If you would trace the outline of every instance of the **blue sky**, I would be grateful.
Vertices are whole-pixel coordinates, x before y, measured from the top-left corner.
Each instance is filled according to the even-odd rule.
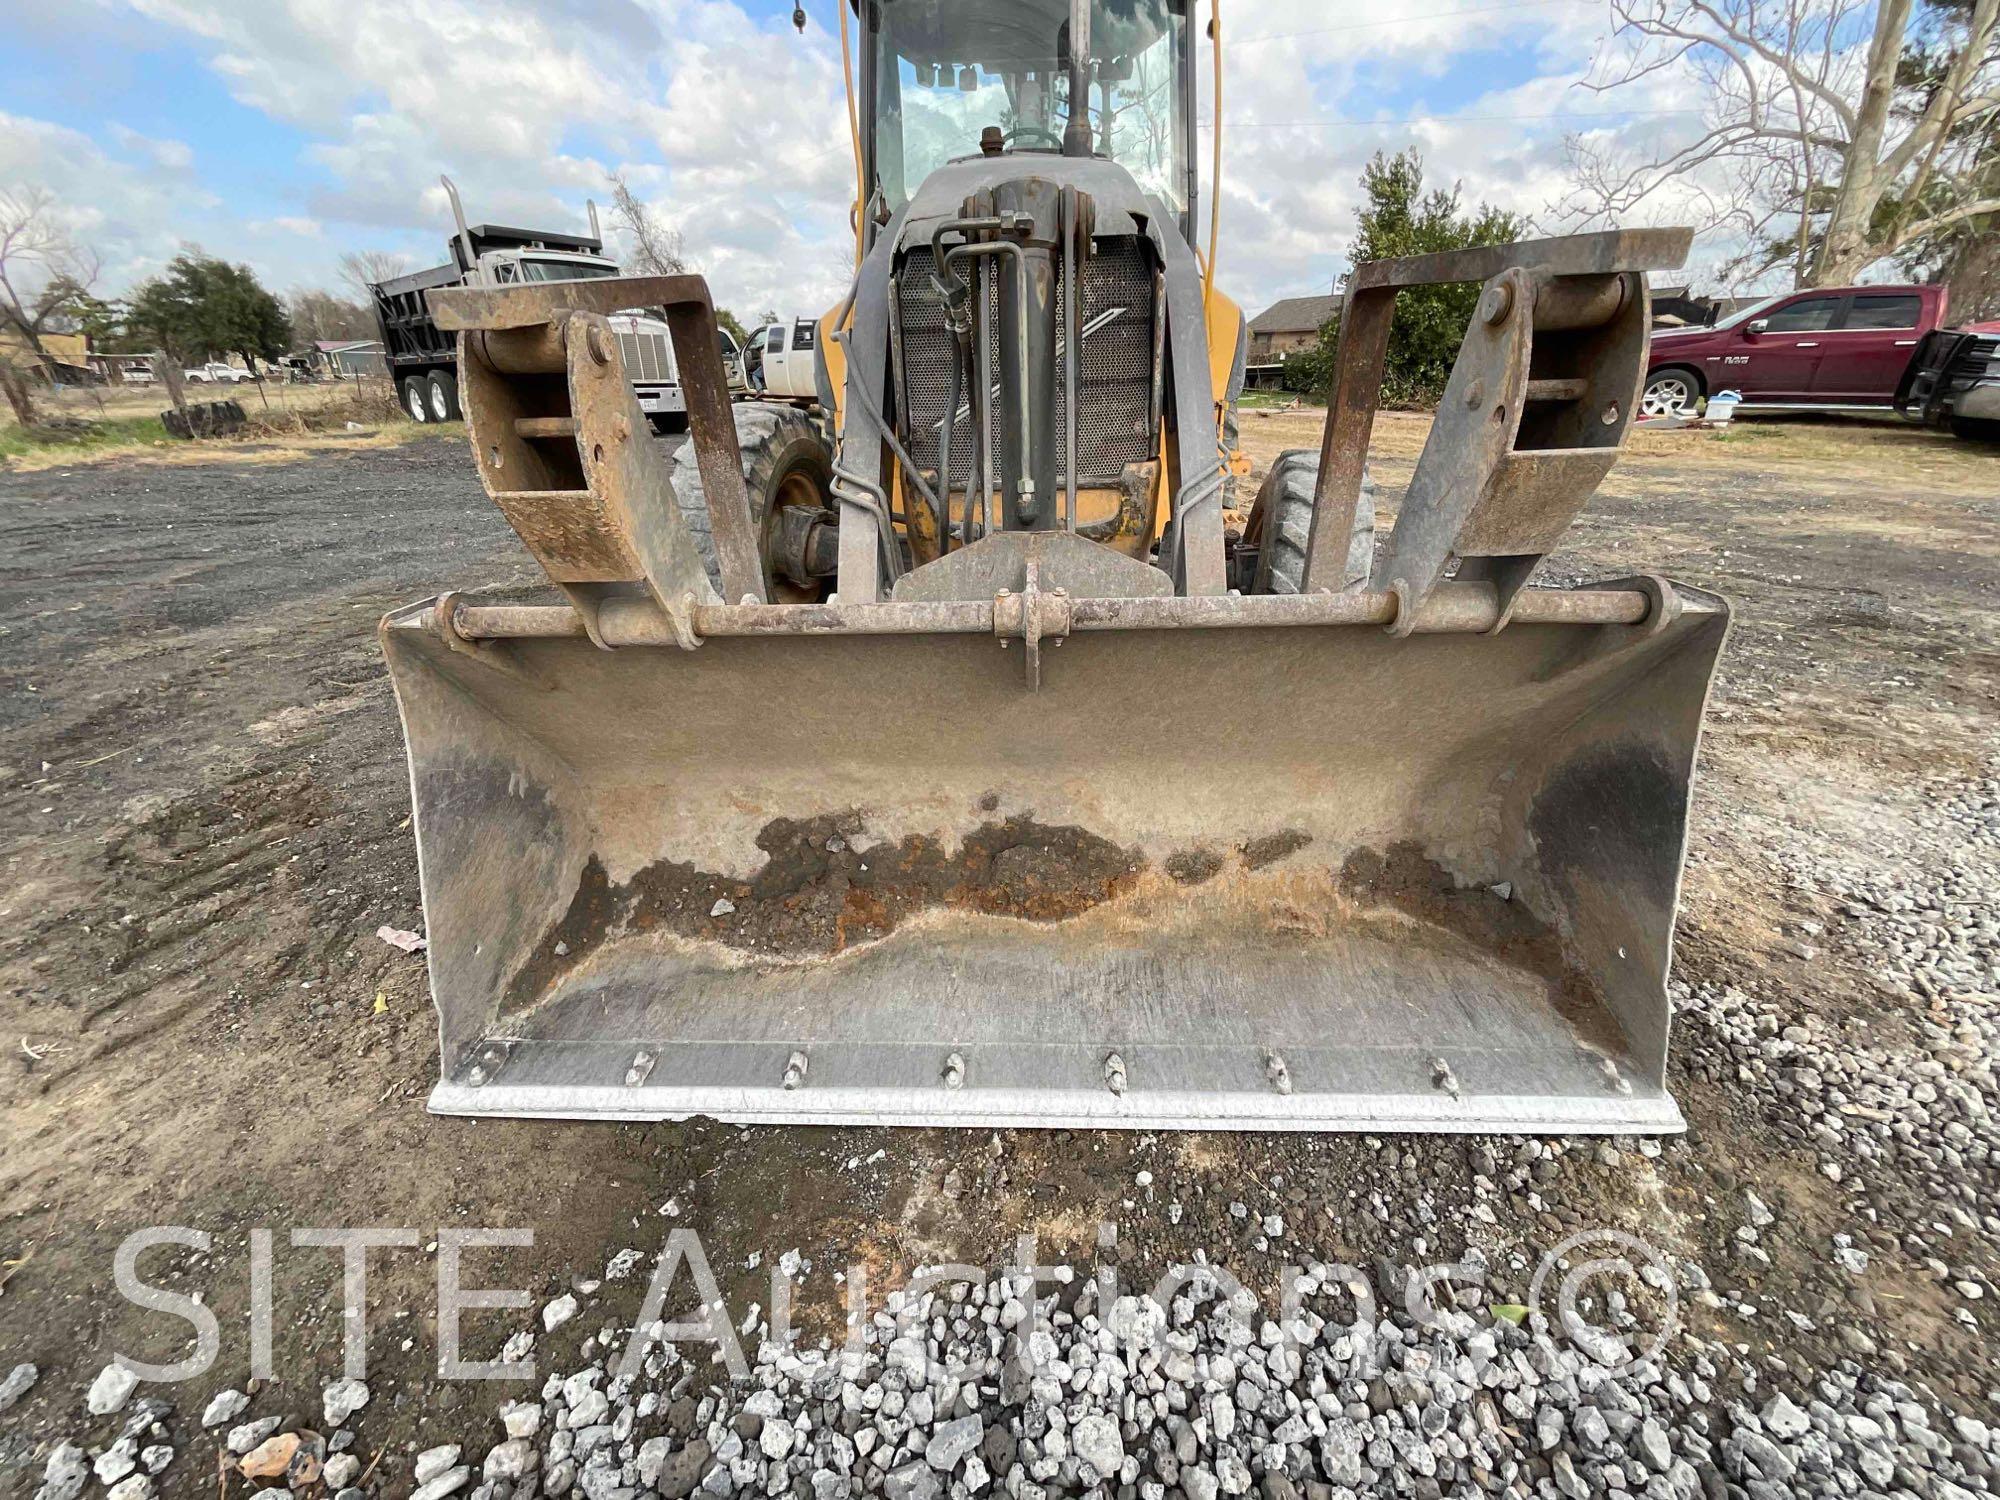
[[[794,35],[784,0],[84,0],[10,0],[10,45],[0,52],[0,189],[46,188],[104,264],[107,290],[124,290],[189,243],[252,265],[274,287],[335,286],[342,252],[386,249],[425,265],[441,257],[448,216],[436,176],[451,172],[476,218],[581,226],[586,198],[606,199],[615,170],[677,227],[725,305],[811,308],[825,302],[841,281],[850,181],[833,0],[811,0],[808,33]],[[1419,146],[1435,178],[1544,221],[1564,195],[1564,131],[1655,132],[1694,124],[1673,79],[1612,100],[1578,89],[1607,22],[1604,0],[1408,0],[1396,9],[1305,0],[1225,0],[1223,282],[1253,310],[1275,297],[1326,289],[1346,261],[1362,164],[1373,150]]]

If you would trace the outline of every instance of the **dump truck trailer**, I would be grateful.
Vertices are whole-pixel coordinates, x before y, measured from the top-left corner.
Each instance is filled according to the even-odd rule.
[[[1720,598],[1642,571],[1558,589],[1535,576],[1618,456],[1647,368],[1648,271],[1681,263],[1687,230],[1611,232],[1359,265],[1347,281],[1336,381],[1321,444],[1274,464],[1240,533],[1225,520],[1242,315],[1217,287],[1216,216],[1197,200],[1193,26],[1187,0],[961,0],[862,8],[853,285],[819,327],[833,406],[826,423],[730,397],[699,276],[434,291],[436,323],[456,333],[475,464],[548,582],[531,594],[449,592],[391,613],[380,631],[407,739],[443,1070],[431,1108],[466,1115],[991,1126],[1667,1132],[1682,1124],[1667,1087],[1668,971],[1702,712],[1728,621]],[[1398,291],[1459,281],[1482,288],[1451,378],[1393,525],[1377,527],[1366,457]],[[683,374],[692,438],[671,465],[647,441],[608,311],[631,303],[663,309]]]
[[[495,286],[620,277],[619,266],[604,253],[593,204],[589,235],[484,224],[468,226],[456,188],[443,178],[458,226],[449,245],[450,259],[442,265],[372,284],[369,288],[384,345],[386,362],[404,410],[417,422],[453,421],[462,416],[456,339],[433,322],[426,298],[431,291],[450,287]],[[659,430],[676,430],[685,423],[685,407],[665,325],[651,316],[627,310],[612,317],[642,413]],[[735,348],[726,331],[718,330],[727,355]]]

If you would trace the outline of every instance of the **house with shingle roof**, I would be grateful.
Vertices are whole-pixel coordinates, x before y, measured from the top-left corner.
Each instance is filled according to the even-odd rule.
[[[1274,388],[1280,384],[1280,372],[1287,355],[1310,349],[1317,343],[1320,327],[1339,312],[1342,300],[1338,294],[1284,298],[1274,303],[1249,322],[1246,355],[1246,388]]]

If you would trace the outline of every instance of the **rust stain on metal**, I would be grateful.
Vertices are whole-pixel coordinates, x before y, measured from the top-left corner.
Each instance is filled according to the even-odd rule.
[[[940,907],[1046,923],[1072,918],[1125,892],[1145,867],[1144,857],[1079,827],[1043,825],[1026,816],[986,823],[951,849],[922,834],[862,847],[863,819],[853,813],[805,820],[775,819],[756,838],[766,864],[746,880],[670,860],[656,862],[616,885],[594,855],[585,867],[568,910],[549,930],[510,983],[504,1009],[512,1011],[536,1004],[573,967],[615,936],[658,932],[716,941],[743,951],[783,958],[824,957],[881,937],[923,910]]]
[[[1465,944],[1549,981],[1551,999],[1584,1040],[1616,1052],[1622,1041],[1595,985],[1572,959],[1559,935],[1523,904],[1462,883],[1414,842],[1352,852],[1336,869],[1318,861],[1259,874],[1314,842],[1300,829],[1278,830],[1228,850],[1199,845],[1173,850],[1153,869],[1143,855],[1078,826],[1051,826],[1024,815],[988,820],[953,847],[925,834],[869,843],[860,813],[770,821],[756,837],[765,863],[748,878],[718,874],[684,862],[661,859],[617,884],[594,855],[585,866],[566,912],[548,930],[508,986],[502,1012],[523,1012],[550,998],[572,971],[612,943],[653,934],[722,945],[755,960],[792,961],[834,958],[938,909],[1054,925],[1085,917],[1146,927],[1171,911],[1222,918],[1242,941],[1321,942],[1345,933],[1368,933],[1400,943]]]
[[[1427,857],[1418,844],[1405,840],[1382,852],[1365,848],[1348,856],[1340,871],[1341,894],[1357,906],[1398,909],[1425,927],[1452,934],[1518,968],[1547,978],[1558,1010],[1584,1040],[1614,1052],[1623,1047],[1623,1039],[1603,1002],[1601,990],[1571,955],[1559,935],[1522,902],[1504,899],[1482,885],[1463,885],[1441,865]]]

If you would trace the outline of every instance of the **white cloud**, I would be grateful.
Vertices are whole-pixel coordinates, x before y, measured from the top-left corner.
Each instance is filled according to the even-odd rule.
[[[55,197],[54,211],[75,239],[101,259],[103,286],[118,291],[159,269],[175,252],[178,242],[205,224],[220,200],[162,170],[150,159],[140,166],[114,157],[81,131],[40,120],[0,112],[0,182],[12,187],[48,189]]]
[[[797,38],[781,19],[759,26],[737,5],[708,0],[437,0],[415,7],[402,0],[274,0],[249,8],[228,0],[124,0],[136,11],[209,44],[211,65],[237,100],[314,136],[304,166],[327,181],[302,193],[302,207],[346,241],[337,249],[386,240],[442,246],[451,221],[438,174],[452,175],[474,220],[581,227],[586,198],[606,199],[614,170],[645,188],[714,283],[720,301],[807,309],[838,297],[849,186],[838,54],[822,32]],[[826,150],[832,123],[841,122],[841,150]]]
[[[1701,95],[1688,69],[1670,69],[1608,95],[1582,86],[1606,31],[1605,12],[1594,0],[1555,0],[1527,5],[1486,0],[1415,0],[1410,14],[1336,20],[1315,0],[1277,0],[1232,25],[1225,38],[1222,279],[1253,311],[1279,296],[1324,292],[1346,267],[1361,199],[1360,172],[1371,155],[1413,146],[1424,156],[1427,186],[1460,186],[1466,206],[1487,202],[1531,219],[1536,234],[1566,233],[1585,226],[1565,205],[1574,185],[1564,139],[1572,134],[1645,151],[1698,130]],[[1711,180],[1675,182],[1627,221],[1636,224],[1700,223]],[[1712,267],[1732,248],[1714,235],[1698,241],[1693,264]],[[1468,94],[1462,80],[1488,61],[1507,65],[1492,85]],[[1202,91],[1204,120],[1211,112],[1205,72]]]
[[[176,173],[185,173],[193,166],[194,152],[186,143],[177,140],[148,137],[120,123],[113,122],[109,128],[112,138],[129,154],[143,156],[159,168]]]
[[[585,198],[608,199],[610,173],[619,172],[678,230],[724,306],[806,310],[831,303],[846,280],[852,186],[838,46],[830,6],[817,7],[805,37],[794,36],[781,9],[757,21],[731,0],[423,0],[95,0],[128,33],[145,23],[192,43],[234,98],[306,137],[296,182],[236,219],[201,184],[226,182],[231,165],[115,124],[105,134],[118,156],[76,131],[0,116],[0,176],[12,152],[84,209],[119,276],[144,275],[186,239],[257,266],[275,286],[331,281],[341,251],[390,246],[421,258],[441,256],[450,214],[437,175],[452,175],[474,220],[582,227]],[[1269,0],[1226,15],[1222,281],[1252,312],[1276,296],[1326,289],[1347,261],[1365,161],[1376,151],[1418,145],[1434,184],[1462,183],[1467,203],[1492,202],[1564,229],[1546,213],[1567,188],[1563,134],[1579,127],[1639,141],[1675,122],[1647,114],[1586,121],[1550,117],[1685,105],[1685,82],[1662,75],[1636,94],[1604,100],[1578,88],[1605,25],[1600,0],[1414,0],[1406,14],[1327,7],[1323,0]],[[1508,76],[1467,99],[1464,74],[1498,55],[1511,59]],[[1209,109],[1207,46],[1199,54],[1204,115]]]

